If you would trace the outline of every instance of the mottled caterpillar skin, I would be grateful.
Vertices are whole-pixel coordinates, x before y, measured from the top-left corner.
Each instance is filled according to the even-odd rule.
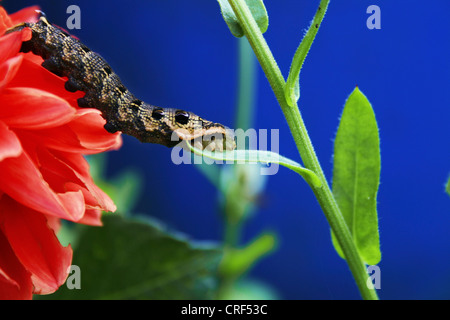
[[[172,137],[174,133],[181,140],[189,140],[196,148],[221,151],[225,149],[232,151],[235,147],[234,138],[223,125],[205,120],[190,112],[177,109],[157,107],[146,103],[135,97],[123,84],[105,60],[98,54],[92,51],[78,40],[61,29],[50,24],[45,17],[41,16],[37,23],[24,23],[10,29],[7,33],[19,31],[25,28],[30,28],[32,32],[32,38],[22,44],[21,51],[26,53],[30,51],[44,59],[42,66],[56,75],[69,78],[64,86],[69,92],[81,91],[85,92],[85,96],[77,100],[79,107],[90,107],[99,109],[107,122],[104,127],[107,131],[112,133],[119,131],[135,137],[143,142],[156,143],[172,147],[180,142]]]

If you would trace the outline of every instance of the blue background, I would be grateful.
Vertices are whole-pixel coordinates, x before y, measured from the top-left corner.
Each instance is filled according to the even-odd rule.
[[[382,254],[380,299],[450,299],[450,197],[444,193],[444,185],[450,173],[450,101],[449,86],[450,82],[449,1],[433,1],[432,6],[424,1],[347,1],[332,1],[302,71],[300,108],[326,176],[331,179],[333,140],[345,100],[357,84],[374,106],[381,137],[382,167],[378,206]],[[81,30],[71,31],[92,49],[104,56],[128,88],[140,98],[155,105],[184,108],[212,120],[233,126],[237,81],[237,40],[232,36],[222,18],[217,1],[196,0],[184,1],[81,1],[35,1],[4,0],[3,4],[10,13],[28,5],[39,4],[53,23],[65,27],[67,5],[78,4],[82,11]],[[278,250],[258,263],[248,276],[268,282],[284,299],[359,299],[359,294],[346,264],[335,252],[331,244],[328,225],[309,187],[295,174],[281,167],[279,172],[268,179],[263,204],[245,226],[245,241],[268,229],[277,232],[280,242]],[[199,240],[222,240],[222,225],[217,202],[217,191],[194,166],[173,164],[170,160],[170,150],[163,146],[142,144],[134,138],[124,136],[124,145],[119,152],[110,153],[109,171],[112,175],[130,166],[140,169],[147,183],[137,210],[161,219],[171,227]],[[280,1],[266,1],[270,22],[265,37],[285,77],[288,73],[292,57],[320,1]],[[280,129],[280,154],[298,160],[298,154],[284,118],[262,70],[258,67],[257,111],[255,129]],[[371,3],[381,7],[381,30],[368,30],[366,9]]]

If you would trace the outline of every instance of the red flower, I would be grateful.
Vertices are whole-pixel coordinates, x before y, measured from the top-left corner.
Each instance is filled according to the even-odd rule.
[[[34,294],[47,294],[55,291],[64,283],[72,258],[72,249],[61,245],[55,235],[60,219],[93,225],[100,225],[101,210],[114,211],[115,207],[111,199],[95,185],[89,173],[89,167],[82,154],[93,154],[121,147],[121,138],[119,134],[108,134],[103,127],[105,121],[96,109],[79,109],[75,100],[84,93],[70,93],[64,90],[65,79],[58,77],[41,67],[43,59],[30,53],[19,53],[22,41],[30,40],[31,30],[25,29],[20,32],[0,36],[0,299],[29,299]],[[6,29],[24,21],[33,22],[37,20],[36,7],[27,8],[9,16],[0,5],[0,35],[4,34]]]

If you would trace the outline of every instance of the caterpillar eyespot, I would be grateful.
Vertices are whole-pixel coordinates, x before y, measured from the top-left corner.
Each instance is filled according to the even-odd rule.
[[[180,124],[184,125],[188,124],[189,120],[189,113],[188,113],[185,111],[180,110],[176,112],[175,117],[175,121]]]
[[[164,116],[164,110],[161,108],[157,109],[154,109],[152,113],[152,118],[156,120],[159,120],[163,118]]]
[[[180,143],[172,138],[175,134],[179,139],[187,141],[201,149],[216,150],[232,150],[236,147],[233,135],[223,125],[206,120],[190,112],[177,109],[157,107],[146,103],[136,98],[122,83],[117,75],[103,58],[63,30],[49,23],[43,12],[39,12],[39,20],[35,23],[23,23],[7,30],[7,33],[19,31],[25,28],[30,28],[32,32],[31,39],[22,43],[21,52],[31,52],[42,57],[44,61],[41,66],[58,76],[69,78],[65,84],[65,89],[70,92],[83,91],[85,96],[77,100],[79,107],[84,108],[88,107],[100,110],[107,123],[103,126],[108,132],[113,133],[119,131],[137,138],[142,142],[155,143],[171,147]]]

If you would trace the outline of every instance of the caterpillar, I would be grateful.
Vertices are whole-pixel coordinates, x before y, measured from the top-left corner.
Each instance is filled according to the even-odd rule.
[[[111,134],[119,131],[135,137],[142,142],[155,143],[171,147],[177,145],[181,140],[186,141],[198,149],[206,149],[212,151],[232,150],[236,147],[232,133],[224,125],[206,120],[191,112],[179,109],[158,107],[144,102],[136,97],[125,87],[106,61],[98,54],[94,52],[81,42],[62,29],[49,23],[44,14],[40,13],[39,20],[35,23],[22,23],[7,30],[6,34],[28,28],[33,32],[31,39],[23,42],[20,51],[25,53],[31,52],[45,59],[41,66],[60,77],[67,77],[65,84],[65,89],[70,92],[82,91],[86,94],[77,100],[78,106],[84,108],[89,107],[99,109],[107,123],[103,127]]]

